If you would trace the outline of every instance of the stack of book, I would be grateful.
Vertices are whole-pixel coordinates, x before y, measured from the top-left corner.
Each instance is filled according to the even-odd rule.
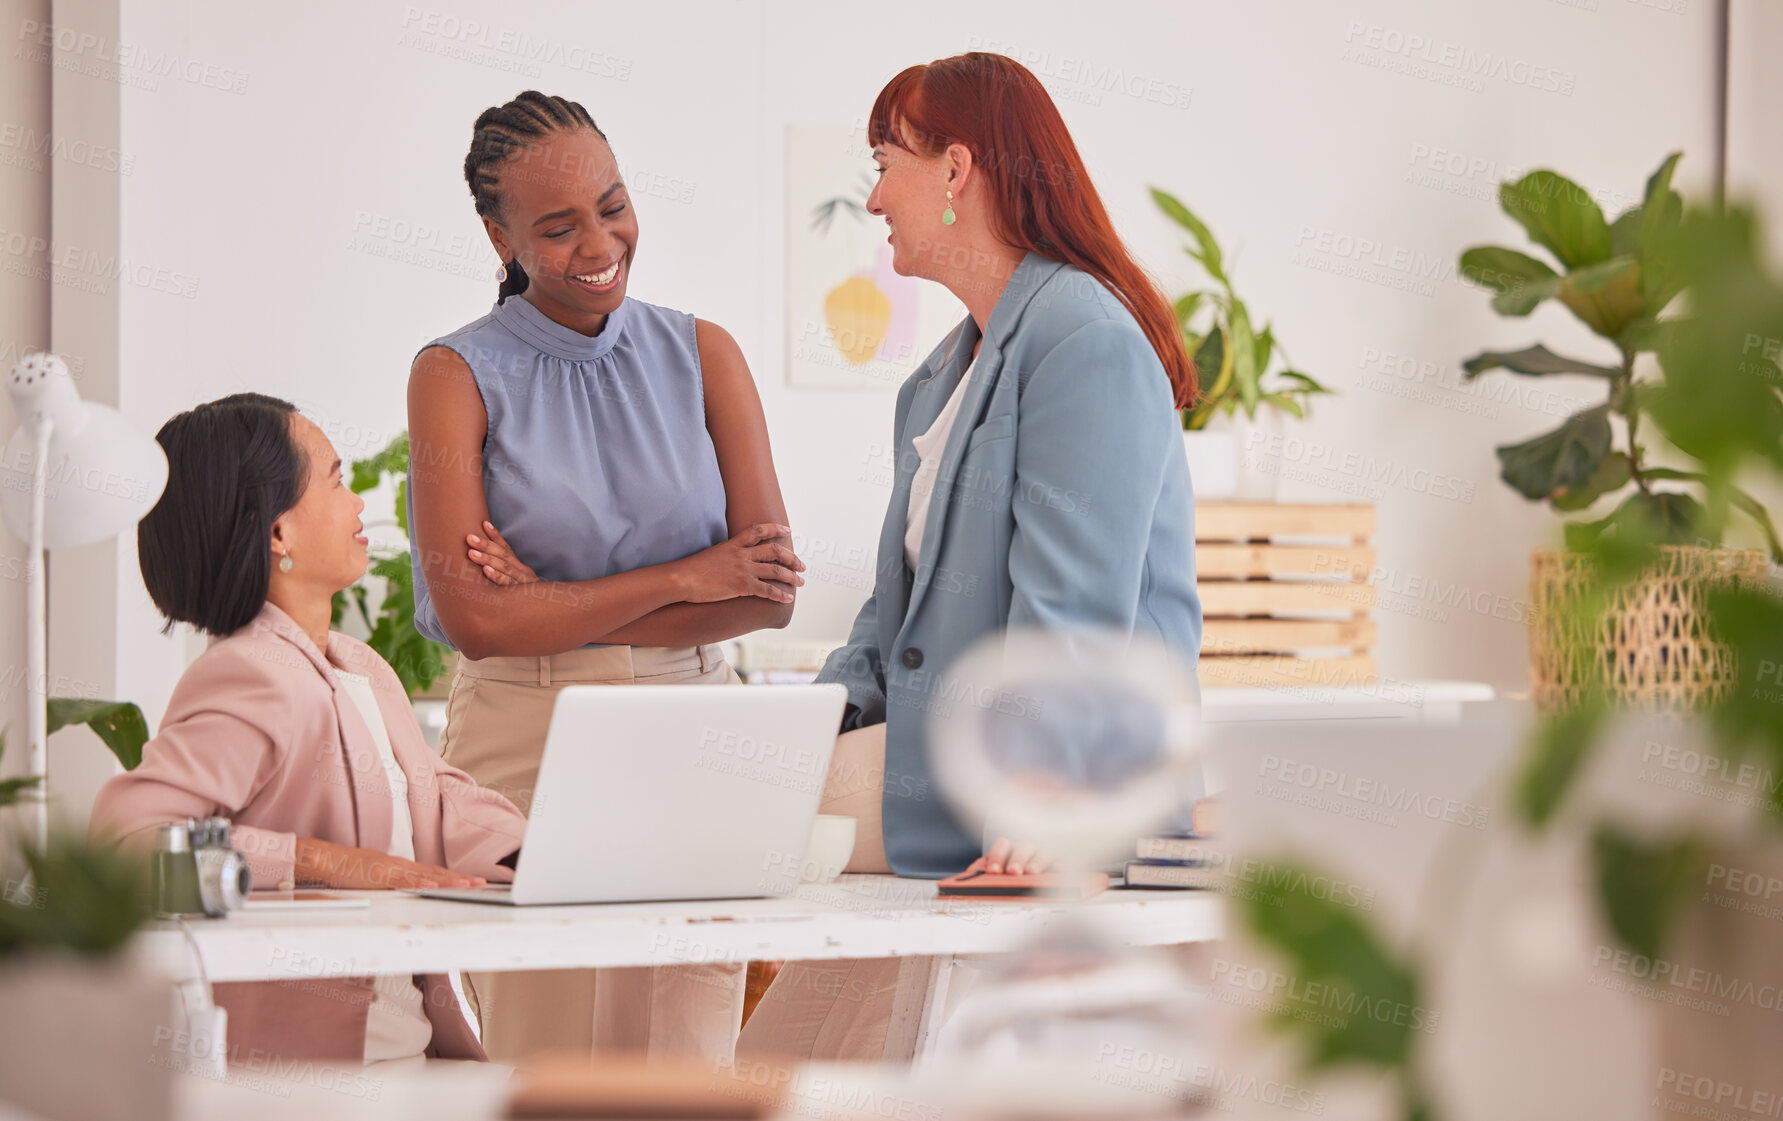
[[[1214,799],[1201,799],[1193,806],[1192,829],[1148,834],[1137,839],[1135,858],[1125,863],[1125,887],[1216,890],[1222,886],[1227,874],[1225,853],[1218,847],[1215,835],[1217,803]]]

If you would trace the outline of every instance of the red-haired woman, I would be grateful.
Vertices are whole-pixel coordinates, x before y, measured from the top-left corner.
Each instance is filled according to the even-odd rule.
[[[950,665],[973,641],[1012,626],[1116,628],[1160,640],[1192,661],[1199,649],[1202,617],[1195,589],[1193,506],[1177,411],[1195,393],[1195,374],[1169,303],[1119,240],[1057,109],[1031,71],[1001,54],[971,53],[905,69],[884,88],[873,107],[868,134],[880,176],[867,208],[887,221],[895,271],[944,284],[971,312],[902,385],[893,424],[897,475],[881,538],[876,589],[819,679],[847,684],[851,701],[830,771],[823,810],[860,819],[851,871],[937,878],[974,866],[1013,872],[1043,870],[1047,858],[1017,837],[985,844],[956,821],[933,788],[925,741],[926,717],[941,699],[970,705],[968,683],[950,681]],[[789,964],[744,1029],[739,1055],[877,1059],[883,1050],[898,962],[881,960]]]

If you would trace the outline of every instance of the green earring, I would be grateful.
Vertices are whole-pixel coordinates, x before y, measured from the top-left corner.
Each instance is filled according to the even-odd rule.
[[[948,204],[941,217],[942,224],[948,226],[955,224],[956,216],[951,204],[953,197],[953,193],[950,188],[947,192]]]
[[[282,554],[278,566],[281,572],[289,573],[295,564],[288,554]]]

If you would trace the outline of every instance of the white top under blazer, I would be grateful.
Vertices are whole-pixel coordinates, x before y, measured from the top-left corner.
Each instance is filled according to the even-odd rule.
[[[961,377],[958,384],[941,412],[927,431],[913,438],[913,445],[920,458],[912,483],[904,539],[904,552],[907,565],[914,573],[921,550],[932,495],[944,449],[956,419],[976,362],[975,357]]]

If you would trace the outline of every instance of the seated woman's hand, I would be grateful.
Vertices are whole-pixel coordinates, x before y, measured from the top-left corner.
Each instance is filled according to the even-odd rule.
[[[443,888],[482,887],[486,882],[484,877],[460,874],[444,868],[412,861],[374,850],[342,845],[311,838],[297,838],[294,876],[298,884],[346,889]]]
[[[487,536],[467,534],[467,555],[472,564],[480,567],[485,577],[493,583],[505,586],[535,582],[539,579],[533,570],[519,559],[511,546],[490,521],[483,521],[483,527]]]
[[[994,874],[1005,873],[1010,875],[1035,874],[1043,872],[1052,866],[1053,860],[1050,856],[1040,853],[1032,843],[1014,842],[1006,838],[998,838],[984,855],[977,859],[966,869],[964,873],[983,872]]]

